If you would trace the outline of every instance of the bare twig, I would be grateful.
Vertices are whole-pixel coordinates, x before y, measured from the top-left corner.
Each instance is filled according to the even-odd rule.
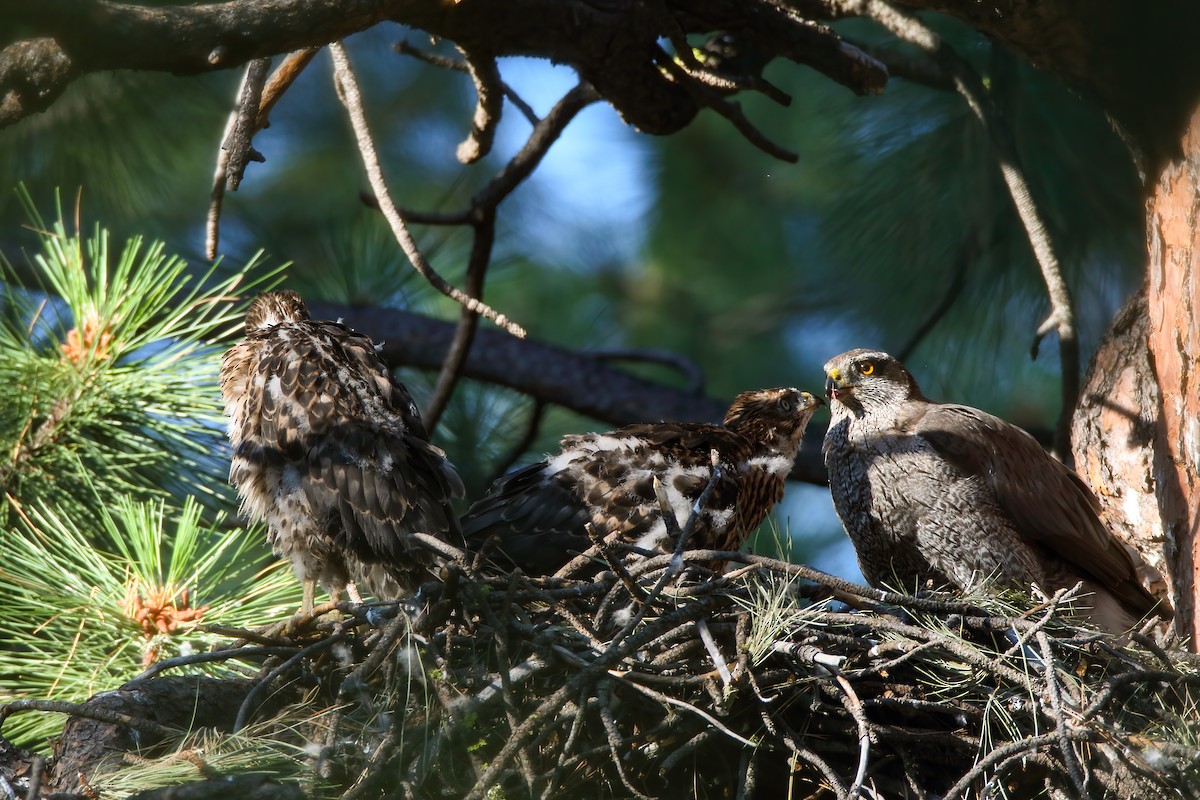
[[[520,438],[509,450],[505,456],[498,461],[487,481],[487,485],[491,485],[506,473],[516,462],[535,442],[540,431],[546,408],[545,402],[538,398],[534,398],[523,432]]]
[[[255,124],[255,129],[260,130],[270,126],[269,115],[273,108],[322,48],[314,46],[300,49],[287,55],[267,80],[262,92],[258,115]]]
[[[974,237],[968,234],[968,242],[954,261],[950,279],[944,288],[943,293],[937,304],[927,312],[923,320],[899,349],[896,357],[902,361],[907,361],[926,336],[931,332],[950,310],[960,295],[964,286],[968,267],[973,264],[979,253],[974,244]]]
[[[699,637],[710,657],[722,680],[724,686],[728,689],[733,683],[732,673],[710,630],[707,620],[702,618],[694,623]]]
[[[190,654],[161,661],[154,664],[137,676],[138,680],[151,678],[168,669],[226,660],[256,658],[277,655],[290,655],[296,652],[297,646],[276,645],[272,646],[245,647]]]
[[[60,701],[28,698],[16,700],[0,707],[0,728],[6,719],[14,713],[32,711],[54,712],[116,725],[124,726],[136,731],[166,739],[175,739],[182,735],[182,731],[152,721],[88,704],[83,704]]]
[[[423,417],[430,433],[435,430],[448,404],[454,389],[460,379],[476,333],[479,315],[465,306],[460,311],[460,317],[456,327],[454,338],[443,362]],[[482,296],[486,274],[490,262],[495,235],[495,207],[481,209],[478,222],[474,226],[471,252],[468,261],[465,289],[465,295],[474,299]]]
[[[604,558],[609,567],[618,578],[631,598],[639,598],[643,595],[620,558],[611,545],[616,544],[620,534],[616,531],[605,534],[594,523],[588,523],[586,527],[587,534],[593,543],[593,547],[589,549]],[[609,597],[599,605],[596,612],[594,624],[599,627],[606,615]],[[616,592],[610,592],[611,598]]]
[[[600,95],[592,85],[582,80],[561,98],[544,118],[537,123],[523,147],[490,182],[472,198],[473,209],[495,208],[531,174],[554,143],[579,112],[600,99]]]
[[[45,759],[40,756],[35,756],[31,763],[29,771],[29,777],[26,795],[26,800],[40,800],[42,774],[45,766]]]
[[[223,145],[231,136],[238,122],[239,114],[236,109],[229,117],[221,138],[222,145],[218,149],[215,169],[210,192],[210,203],[206,219],[206,235],[205,254],[210,260],[216,258],[219,238],[219,225],[222,206],[227,184],[228,166],[231,153]],[[250,74],[248,67],[236,95],[241,98]]]
[[[684,709],[695,714],[726,736],[748,747],[755,748],[755,743],[737,733],[708,712],[694,705],[675,698],[632,680],[624,680],[624,684],[661,703]],[[615,671],[610,671],[610,676],[625,679],[625,675]]]
[[[246,148],[255,133],[269,125],[269,114],[279,100],[320,49],[316,47],[308,47],[290,54],[282,61],[261,89],[253,122],[248,125],[246,113],[250,108],[241,106],[230,116],[221,141],[227,143],[234,139],[239,126],[246,126],[242,134]],[[210,195],[210,204],[206,219],[206,233],[205,252],[208,259],[216,258],[219,240],[219,223],[224,194],[230,180],[229,176],[232,151],[223,144],[217,155],[217,162]],[[266,59],[260,59],[249,66],[238,91],[239,99],[248,93],[252,69],[258,61],[270,61]],[[240,182],[241,171],[237,171],[237,175]]]
[[[257,58],[248,64],[239,95],[235,121],[232,129],[222,144],[222,148],[230,155],[226,164],[227,176],[227,188],[231,191],[237,191],[249,161],[264,161],[263,155],[253,148],[252,139],[258,128],[257,123],[260,113],[260,104],[270,62],[269,58]]]
[[[994,766],[1013,755],[1026,754],[1057,743],[1061,737],[1058,731],[1046,734],[1034,736],[1010,742],[995,748],[980,760],[945,793],[943,800],[954,800],[965,795],[970,786]],[[1084,729],[1073,729],[1064,734],[1070,741],[1097,741],[1100,737],[1096,732]]]
[[[648,796],[638,790],[634,787],[627,774],[623,763],[624,757],[622,752],[625,748],[623,739],[618,728],[612,708],[612,684],[608,682],[600,682],[597,689],[598,711],[606,734],[613,765],[617,775],[621,782],[630,793],[639,800],[652,800]]]
[[[688,519],[679,531],[674,551],[671,555],[666,569],[642,602],[637,612],[614,637],[610,650],[614,648],[630,634],[643,620],[669,580],[681,573],[684,563],[682,557],[687,541],[698,522],[705,506],[723,475],[723,471],[719,464],[717,452],[712,453],[712,472],[705,487],[693,503]],[[673,517],[673,513],[663,513],[664,520]]]
[[[363,769],[351,785],[339,796],[339,800],[355,800],[370,796],[375,796],[372,791],[377,792],[377,785],[387,778],[384,768],[393,755],[398,743],[397,725],[391,722],[388,726],[387,731],[381,742],[374,747]]]
[[[673,750],[661,763],[660,772],[667,775],[675,766],[707,744],[713,735],[710,730],[703,730],[688,741]]]
[[[583,82],[567,93],[544,119],[538,121],[525,145],[488,184],[473,197],[469,211],[437,218],[396,209],[387,193],[370,138],[358,94],[352,70],[340,44],[334,54],[340,90],[350,114],[377,201],[411,262],[428,280],[463,306],[453,339],[445,355],[424,418],[431,432],[437,425],[461,376],[476,333],[478,316],[486,316],[522,339],[525,331],[483,310],[489,308],[480,301],[494,243],[496,211],[500,203],[531,173],[576,114],[599,97],[591,86]],[[442,224],[470,224],[474,230],[464,291],[451,288],[423,259],[405,226],[404,219]],[[466,62],[479,96],[474,133],[459,149],[459,160],[474,161],[490,149],[500,105],[499,74],[495,62],[484,58]]]
[[[255,705],[260,696],[274,683],[275,679],[291,671],[306,658],[310,657],[315,653],[328,648],[345,638],[344,632],[339,631],[301,649],[277,667],[258,680],[245,697],[240,707],[232,729],[233,734],[243,729],[249,720]]]
[[[575,714],[570,730],[545,789],[541,796],[542,800],[549,800],[557,790],[559,782],[562,778],[564,768],[568,759],[575,751],[579,736],[583,729],[584,710],[588,701],[586,694],[582,692],[577,707],[579,712]]]
[[[854,778],[846,794],[847,800],[857,800],[863,788],[870,756],[870,749],[872,740],[870,723],[867,718],[863,703],[849,681],[836,665],[831,664],[829,658],[823,658],[820,663],[814,656],[813,663],[819,663],[832,674],[842,693],[844,707],[854,720],[857,727],[859,754]]]
[[[796,757],[814,766],[840,800],[844,800],[848,796],[844,781],[829,763],[822,756],[800,743],[802,740],[799,736],[789,735],[785,737],[786,744]]]
[[[415,58],[436,67],[461,72],[469,72],[466,61],[442,56],[425,51],[410,45],[405,39],[394,45],[394,50],[398,53]],[[515,106],[531,125],[537,125],[540,119],[529,104],[505,82],[501,80],[499,84],[505,98]]]
[[[269,58],[253,59],[248,65],[237,93],[237,104],[227,123],[219,150],[210,195],[210,204],[206,220],[206,255],[210,260],[216,257],[219,238],[219,223],[225,190],[237,190],[249,160],[263,161],[263,157],[251,145],[253,135],[259,129],[260,102],[267,69],[270,63]]]
[[[493,57],[474,55],[464,50],[465,61],[477,95],[477,103],[473,117],[471,134],[456,149],[456,158],[463,164],[473,163],[488,154],[491,150],[501,116],[504,95],[498,67]]]
[[[700,81],[691,74],[678,62],[660,49],[658,62],[670,76],[680,83],[695,99],[698,105],[712,109],[729,121],[747,141],[769,155],[785,162],[796,163],[799,159],[797,154],[773,142],[747,119],[739,103],[725,99],[706,82]]]
[[[468,309],[485,317],[514,336],[524,338],[525,330],[479,300],[470,297],[447,282],[431,267],[419,250],[389,194],[367,124],[360,90],[341,41],[329,44],[335,67],[335,82],[339,97],[347,110],[369,180],[381,209],[403,251],[419,274],[440,292]]]
[[[715,71],[697,57],[683,29],[662,0],[645,4],[655,16],[658,26],[666,31],[677,61],[683,70],[695,80],[716,90],[727,93],[746,90],[757,91],[782,106],[790,105],[791,97],[760,76],[752,74],[738,75],[725,74]]]
[[[1079,796],[1084,797],[1088,796],[1087,783],[1087,776],[1068,737],[1068,728],[1064,713],[1062,695],[1057,674],[1055,661],[1049,638],[1044,630],[1039,630],[1036,636],[1041,652],[1044,665],[1044,679],[1050,699],[1050,706],[1063,762]]]

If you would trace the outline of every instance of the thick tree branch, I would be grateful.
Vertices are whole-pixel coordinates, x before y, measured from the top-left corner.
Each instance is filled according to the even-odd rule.
[[[51,38],[40,38],[13,44],[0,51],[0,128],[11,124],[30,114],[46,110],[69,84],[84,73]]]
[[[614,426],[641,422],[673,420],[720,422],[728,404],[641,378],[607,365],[603,356],[580,353],[535,340],[519,340],[492,329],[478,330],[461,373],[464,377],[517,390],[541,402],[556,404]],[[455,324],[396,309],[353,307],[315,303],[309,305],[315,319],[340,319],[380,343],[380,354],[392,367],[408,366],[426,370],[439,370],[455,336]],[[812,423],[791,478],[821,485],[828,484],[819,448],[824,426]]]
[[[153,7],[94,0],[0,0],[0,107],[0,127],[47,108],[75,78],[94,71],[137,69],[192,74],[242,65],[252,59],[325,44],[390,19],[490,56],[519,55],[543,57],[575,66],[630,123],[647,132],[666,135],[687,125],[698,111],[688,93],[664,79],[652,59],[655,42],[679,34],[728,31],[753,42],[768,54],[806,64],[861,94],[880,90],[887,76],[876,60],[815,23],[847,14],[832,0],[794,0],[785,4],[746,0],[668,0],[655,4],[623,0],[601,3],[584,0],[507,0],[484,3],[446,3],[439,0],[246,0]],[[1200,92],[1200,48],[1192,47],[1191,33],[1200,26],[1200,4],[1171,0],[1129,8],[1126,0],[1097,0],[1083,8],[1077,1],[964,3],[947,0],[901,0],[905,6],[953,14],[1094,98],[1114,118],[1152,176],[1164,159],[1178,155],[1181,136]],[[675,17],[669,29],[662,26],[664,16]]]
[[[202,4],[152,7],[101,0],[0,0],[0,18],[32,38],[0,50],[0,127],[47,108],[70,82],[85,73],[121,69],[138,69],[193,74],[242,65],[251,60],[330,43],[388,19],[454,42],[480,58],[524,54],[571,65],[631,124],[648,133],[670,134],[689,124],[698,110],[689,93],[665,77],[656,63],[657,40],[670,33],[656,23],[663,15],[634,0],[594,3],[583,0],[512,0],[484,3],[446,3],[439,0],[240,0]],[[887,77],[881,65],[810,20],[831,16],[824,0],[807,0],[800,11],[782,12],[766,1],[691,0],[666,7],[684,33],[711,33],[731,20],[737,21],[740,35],[763,45],[768,52],[810,65],[859,93],[879,91]],[[739,15],[747,7],[756,14]]]

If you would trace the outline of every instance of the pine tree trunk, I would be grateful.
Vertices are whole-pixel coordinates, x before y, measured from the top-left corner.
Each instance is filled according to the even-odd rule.
[[[1099,495],[1107,523],[1165,577],[1177,611],[1177,631],[1195,641],[1200,638],[1197,571],[1200,559],[1200,317],[1200,111],[1196,113],[1182,139],[1181,153],[1161,170],[1148,202],[1148,267],[1145,288],[1118,314],[1089,371],[1074,422],[1073,439],[1077,468]]]
[[[1152,367],[1162,394],[1155,447],[1164,455],[1156,461],[1162,526],[1169,539],[1175,542],[1172,568],[1178,582],[1179,604],[1187,609],[1180,621],[1180,630],[1197,640],[1197,566],[1200,561],[1200,400],[1200,281],[1200,126],[1200,108],[1193,115],[1182,141],[1182,155],[1166,165],[1160,174],[1148,207],[1149,261],[1147,279],[1148,342]]]
[[[1133,547],[1164,580],[1157,583],[1149,572],[1145,576],[1158,596],[1179,597],[1181,587],[1175,572],[1177,560],[1173,539],[1168,536],[1159,502],[1159,478],[1171,461],[1158,437],[1161,396],[1154,374],[1149,348],[1146,292],[1137,293],[1118,314],[1092,360],[1073,421],[1072,437],[1075,467],[1100,499],[1102,520],[1120,539]],[[1178,612],[1191,615],[1190,603]]]

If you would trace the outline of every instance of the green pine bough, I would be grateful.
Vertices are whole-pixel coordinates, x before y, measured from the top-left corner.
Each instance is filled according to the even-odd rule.
[[[119,685],[158,660],[207,649],[218,640],[202,626],[244,627],[288,616],[299,604],[299,589],[285,565],[271,558],[260,530],[247,531],[227,521],[233,500],[225,481],[224,432],[217,373],[223,343],[241,324],[239,297],[277,277],[279,269],[263,269],[261,253],[235,271],[214,264],[197,275],[181,257],[169,254],[164,244],[131,237],[119,249],[102,226],[70,232],[59,203],[55,220],[47,225],[23,188],[18,189],[39,246],[19,269],[1,258],[0,381],[8,395],[0,406],[0,684],[0,705],[24,697],[78,702]],[[62,728],[61,715],[24,713],[9,720],[3,734],[12,741],[40,746]],[[196,670],[230,670],[226,664]]]

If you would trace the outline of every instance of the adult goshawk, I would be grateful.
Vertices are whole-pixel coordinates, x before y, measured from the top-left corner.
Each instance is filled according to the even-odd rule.
[[[495,534],[502,552],[530,574],[550,574],[592,545],[586,529],[590,523],[601,536],[612,534],[648,553],[670,552],[674,547],[655,492],[654,479],[660,480],[677,521],[682,525],[713,475],[712,452],[716,451],[722,474],[703,508],[687,545],[691,548],[737,550],[783,494],[784,481],[798,452],[804,430],[820,399],[790,387],[741,393],[733,402],[722,425],[695,423],[634,424],[605,434],[567,435],[558,454],[504,476],[463,517],[463,532],[476,546]]]
[[[238,490],[243,514],[267,524],[270,544],[278,555],[290,560],[305,589],[304,611],[312,608],[315,582],[337,597],[346,589],[357,599],[353,584],[362,584],[382,600],[407,597],[428,573],[433,553],[413,543],[411,533],[425,533],[462,542],[450,499],[463,495],[463,485],[442,450],[431,444],[412,399],[377,354],[370,339],[337,322],[311,320],[302,298],[292,290],[261,294],[252,303],[245,318],[246,338],[226,352],[220,371],[233,455],[229,480]]]
[[[1099,521],[1095,497],[1075,473],[1046,453],[1026,431],[973,407],[930,402],[901,363],[884,352],[859,349],[837,356],[825,364],[832,419],[823,446],[835,508],[854,545],[864,577],[873,585],[885,584],[911,590],[928,582],[966,590],[990,583],[1027,590],[1034,584],[1047,594],[1082,581],[1087,595],[1075,606],[1098,626],[1113,632],[1127,631],[1150,612],[1165,613],[1139,582],[1131,555]]]

